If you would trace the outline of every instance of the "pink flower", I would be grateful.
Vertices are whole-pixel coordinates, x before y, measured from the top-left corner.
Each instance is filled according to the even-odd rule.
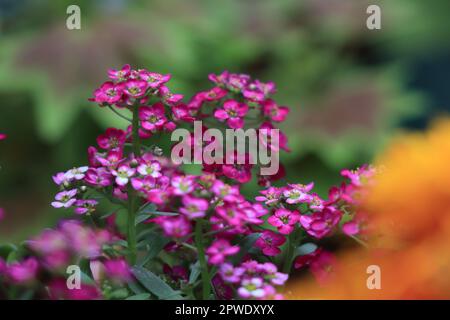
[[[273,100],[269,99],[262,103],[262,108],[263,114],[267,117],[268,117],[273,121],[280,122],[284,121],[289,112],[289,108],[284,106],[280,107],[273,101]]]
[[[91,199],[88,199],[84,200],[77,200],[75,203],[76,208],[74,210],[76,214],[89,214],[95,211],[95,207],[98,203],[98,201]]]
[[[0,207],[0,221],[4,219],[5,215],[5,213],[4,209]]]
[[[140,78],[144,80],[148,83],[148,87],[153,88],[153,89],[158,88],[169,81],[171,77],[171,75],[170,74],[164,75],[158,73],[152,72],[150,72],[146,70],[140,70],[139,73]]]
[[[245,269],[241,267],[234,267],[232,264],[228,263],[223,263],[220,267],[219,272],[222,278],[227,282],[232,283],[236,283],[240,282],[241,278],[245,271]]]
[[[67,171],[65,174],[66,177],[69,181],[74,180],[82,180],[85,176],[85,172],[87,171],[89,167],[87,166],[82,166],[84,167],[74,168],[72,169]]]
[[[102,84],[99,88],[94,91],[94,97],[88,100],[93,101],[99,104],[103,104],[105,103],[111,105],[117,103],[122,99],[124,90],[124,86],[121,84],[115,84],[109,81]]]
[[[55,197],[56,202],[55,200],[50,204],[55,208],[63,208],[61,207],[67,208],[71,207],[76,201],[76,199],[74,198],[77,193],[77,189],[71,189],[73,190],[59,192]]]
[[[248,279],[244,279],[241,284],[241,287],[238,288],[238,292],[239,296],[246,299],[251,298],[256,298],[261,299],[265,297],[266,296],[266,292],[264,288],[264,283],[262,279],[258,277],[253,277],[255,278]]]
[[[163,99],[163,101],[167,104],[171,106],[174,105],[179,102],[183,99],[183,95],[179,94],[174,94],[170,92],[169,88],[168,88],[164,85],[159,88],[159,94]]]
[[[141,122],[143,128],[150,131],[154,131],[162,129],[164,125],[167,121],[165,114],[165,110],[163,104],[159,103],[155,103],[154,105],[150,106],[144,106],[139,109],[139,118]]]
[[[213,242],[210,247],[207,248],[206,253],[208,256],[208,262],[211,264],[216,265],[220,264],[224,262],[227,256],[235,255],[240,250],[238,246],[232,246],[228,240],[222,239],[218,239]]]
[[[214,117],[221,121],[227,120],[227,123],[230,128],[237,129],[244,127],[244,121],[242,118],[246,115],[248,111],[248,107],[246,104],[240,103],[234,100],[227,100],[224,104],[222,109],[217,109],[214,113]]]
[[[150,176],[154,178],[157,178],[161,176],[161,165],[158,161],[154,160],[153,160],[148,163],[143,163],[138,166],[137,170],[141,175],[146,176]]]
[[[340,220],[342,215],[340,211],[332,207],[326,207],[325,209],[319,212],[315,212],[309,215],[301,215],[300,220],[301,226],[305,229],[307,233],[316,238],[320,239],[329,234],[334,227],[338,224]]]
[[[48,286],[49,296],[50,299],[55,300],[65,299],[66,300],[93,300],[101,298],[101,294],[95,285],[88,285],[82,282],[80,289],[71,290],[67,288],[67,280],[64,278],[57,278],[52,280]]]
[[[108,278],[116,281],[122,283],[129,281],[132,277],[129,265],[127,263],[124,259],[118,258],[120,259],[115,259],[107,260],[104,262],[105,272]]]
[[[272,138],[275,136],[275,132],[271,130],[277,129],[269,122],[264,122],[259,128],[259,132],[258,136],[260,143],[264,146],[269,148],[274,151],[279,151],[280,149],[285,151],[290,152],[288,145],[288,141],[286,135],[280,130],[278,133],[278,144],[272,142]]]
[[[202,98],[207,101],[216,101],[221,99],[226,96],[228,92],[225,90],[219,87],[214,87],[214,88],[208,91],[204,92],[201,93],[201,98]]]
[[[35,280],[39,267],[38,261],[34,258],[29,258],[21,262],[17,262],[12,264],[8,266],[7,273],[9,277],[13,282],[18,283],[26,283]]]
[[[125,64],[120,70],[110,69],[108,71],[108,75],[111,80],[115,80],[122,81],[127,80],[131,73],[131,67],[129,64]]]
[[[182,198],[183,207],[180,208],[179,211],[184,214],[190,219],[200,218],[205,216],[206,210],[208,209],[209,205],[207,200],[193,197],[186,195]]]
[[[106,155],[102,154],[96,154],[96,161],[100,163],[102,166],[109,167],[114,167],[121,161],[123,157],[123,153],[122,149],[116,149],[108,151]]]
[[[133,178],[131,179],[131,183],[134,189],[138,191],[144,192],[149,192],[157,187],[157,184],[156,179],[151,176],[147,176],[143,178]]]
[[[265,230],[257,240],[255,243],[256,247],[260,248],[265,255],[270,256],[275,256],[282,252],[281,251],[279,247],[283,245],[285,243],[286,239],[283,235],[281,235],[269,230]]]
[[[5,140],[7,137],[7,135],[3,133],[0,133],[0,141]]]
[[[181,281],[188,281],[189,277],[188,271],[185,267],[181,266],[175,266],[171,267],[167,264],[163,264],[163,270],[164,274],[169,275],[169,276],[172,280],[176,282]]]
[[[307,185],[297,184],[289,184],[289,188],[288,186],[283,193],[283,194],[287,199],[286,198],[286,203],[290,204],[303,203],[309,203],[312,199],[311,195],[308,194],[312,189],[314,185],[315,184],[311,182],[311,183]]]
[[[309,206],[309,208],[315,211],[320,211],[324,209],[325,205],[325,202],[316,194],[315,193],[311,194],[312,197]]]
[[[172,114],[174,119],[188,122],[192,122],[196,119],[191,115],[189,108],[184,104],[177,104],[171,108]]]
[[[231,286],[227,285],[219,274],[217,274],[212,278],[211,282],[214,288],[214,290],[218,299],[229,300],[231,300],[234,296],[233,290]]]
[[[120,186],[124,186],[128,184],[129,178],[133,176],[135,174],[136,170],[133,168],[131,168],[127,165],[120,165],[117,170],[111,170],[112,175],[116,177],[115,179],[116,183]]]
[[[108,128],[105,133],[98,136],[97,138],[97,142],[100,148],[105,149],[111,149],[122,148],[126,140],[126,132],[122,130],[114,128]]]
[[[133,98],[139,98],[145,95],[147,88],[148,85],[146,81],[142,80],[127,80],[124,84],[124,92],[128,95]]]
[[[334,270],[337,265],[336,257],[332,253],[325,251],[320,251],[319,253],[313,260],[310,264],[310,270],[319,284],[324,285],[328,282],[333,275]]]
[[[109,171],[104,168],[89,168],[85,175],[85,181],[89,184],[95,186],[101,187],[105,187],[111,185],[112,181],[112,176]]]
[[[248,154],[243,155],[240,156],[235,153],[230,153],[226,155],[225,163],[222,167],[222,172],[225,176],[229,178],[237,181],[240,183],[248,183],[251,179],[251,169],[253,165],[250,162],[250,155]],[[244,159],[241,162],[241,156]]]
[[[282,190],[278,188],[274,187],[269,187],[268,189],[260,191],[260,193],[264,196],[259,196],[255,197],[256,202],[257,201],[264,202],[267,206],[274,205],[280,200],[282,194]]]
[[[282,208],[276,210],[274,214],[267,219],[268,223],[273,226],[277,227],[278,231],[282,234],[290,234],[294,229],[295,224],[300,220],[300,214],[296,211],[292,211]]]
[[[231,186],[227,184],[226,184],[220,180],[215,180],[211,188],[211,191],[219,198],[229,202],[235,202],[242,198],[239,191],[239,187],[237,185]]]
[[[176,195],[184,195],[190,193],[194,190],[195,184],[194,177],[192,176],[177,176],[172,179],[171,184],[173,188],[173,193]]]
[[[347,222],[342,225],[342,229],[343,233],[349,236],[354,236],[363,233],[367,230],[367,222],[368,218],[366,214],[363,212],[357,212],[356,216],[354,217],[352,221]]]
[[[164,232],[166,236],[171,237],[178,238],[182,238],[186,236],[191,233],[192,229],[190,222],[183,216],[179,216],[175,217],[166,217],[161,221],[160,225]]]
[[[357,187],[360,187],[365,184],[369,182],[370,182],[370,178],[372,178],[376,172],[375,168],[365,165],[355,170],[348,170],[346,169],[341,171],[341,176],[346,177],[351,180],[351,184]]]

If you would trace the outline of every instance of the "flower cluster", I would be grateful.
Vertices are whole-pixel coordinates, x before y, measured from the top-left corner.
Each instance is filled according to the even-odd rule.
[[[215,85],[207,90],[199,92],[183,103],[183,95],[171,93],[167,86],[171,76],[140,69],[136,71],[126,64],[122,69],[108,71],[109,79],[96,89],[91,100],[131,123],[127,128],[109,128],[96,138],[96,144],[88,148],[88,164],[53,175],[53,180],[60,189],[51,205],[55,208],[70,209],[84,222],[95,222],[96,229],[85,228],[80,222],[65,222],[56,230],[48,230],[28,244],[33,254],[16,265],[7,265],[5,274],[10,281],[19,279],[21,283],[34,282],[41,269],[58,273],[68,264],[85,258],[90,262],[93,280],[97,285],[86,291],[85,298],[91,297],[116,298],[120,296],[114,289],[124,283],[133,283],[132,288],[146,287],[149,297],[169,298],[175,296],[192,299],[199,298],[280,299],[277,288],[285,283],[292,268],[308,265],[319,274],[328,261],[320,248],[312,252],[298,251],[304,245],[331,236],[341,225],[344,232],[354,237],[362,232],[364,219],[354,216],[353,206],[361,188],[373,174],[373,169],[368,167],[341,173],[352,182],[331,189],[327,200],[313,192],[314,184],[289,184],[284,187],[273,187],[271,182],[284,177],[284,167],[272,176],[257,176],[258,183],[265,187],[254,201],[247,199],[241,191],[241,185],[253,180],[252,170],[261,164],[252,164],[249,154],[239,154],[238,150],[226,150],[223,163],[203,164],[201,175],[189,174],[162,154],[162,149],[147,143],[156,133],[169,132],[178,127],[194,128],[197,120],[204,120],[202,128],[239,129],[251,126],[266,135],[263,144],[273,152],[288,151],[287,138],[281,133],[277,145],[267,134],[267,129],[273,129],[286,119],[289,109],[278,105],[273,98],[275,87],[273,82],[264,83],[245,75],[226,72],[208,77]],[[114,226],[114,233],[97,227],[104,224],[104,217],[97,214],[105,200],[117,208],[116,213],[127,222],[125,226]],[[64,288],[59,277],[49,286],[52,297],[74,298]],[[148,279],[165,281],[171,285],[162,293],[157,290],[161,285],[149,286]],[[199,142],[191,132],[189,147],[194,149]],[[124,236],[117,237],[119,229],[124,231]],[[120,294],[127,296],[130,292],[122,290]]]
[[[20,291],[33,290],[35,298],[54,299],[97,299],[103,297],[111,297],[113,285],[121,288],[125,282],[132,278],[128,264],[119,256],[111,255],[111,249],[108,253],[105,248],[112,246],[121,247],[115,243],[120,239],[114,233],[104,229],[95,230],[85,226],[80,221],[72,220],[61,221],[57,229],[46,229],[40,235],[26,242],[19,256],[8,264],[0,257],[0,280],[5,289],[16,288],[15,292]],[[80,281],[78,288],[69,288],[66,282],[67,273],[72,265],[79,265],[84,260],[88,269],[83,271],[93,275],[93,283]]]
[[[240,298],[249,299],[249,298],[260,299],[279,299],[283,297],[279,294],[277,294],[275,287],[284,285],[284,284],[288,278],[288,274],[278,272],[277,266],[270,262],[260,263],[254,260],[247,260],[240,265],[235,267],[231,264],[227,263],[221,265],[219,272],[219,275],[226,284],[236,290]]]

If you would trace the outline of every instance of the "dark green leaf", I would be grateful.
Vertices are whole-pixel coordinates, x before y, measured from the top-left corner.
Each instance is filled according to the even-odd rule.
[[[317,249],[317,245],[313,243],[306,243],[302,245],[301,245],[295,249],[295,252],[294,257],[301,256],[309,254],[313,252]]]
[[[243,239],[238,244],[240,248],[239,252],[234,256],[231,259],[234,264],[239,263],[253,246],[256,241],[260,236],[262,234],[258,233],[254,233],[247,236]]]
[[[163,299],[184,299],[178,292],[174,290],[165,282],[160,278],[150,271],[142,267],[138,266],[133,266],[132,271],[137,280],[150,292],[157,296],[158,298]]]
[[[150,298],[150,294],[148,293],[141,293],[143,294],[139,294],[128,297],[126,300],[148,300]]]

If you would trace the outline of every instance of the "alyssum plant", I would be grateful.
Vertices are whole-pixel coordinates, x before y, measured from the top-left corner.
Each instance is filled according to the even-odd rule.
[[[202,175],[187,174],[158,148],[151,144],[152,137],[164,131],[169,132],[181,127],[192,129],[194,121],[202,121],[205,130],[216,127],[237,129],[241,128],[272,129],[287,116],[289,109],[278,105],[271,97],[275,91],[275,84],[253,80],[248,75],[225,73],[208,76],[214,85],[210,90],[198,92],[185,104],[182,95],[171,93],[166,85],[171,77],[142,69],[134,70],[127,64],[122,69],[108,71],[109,79],[96,90],[91,100],[130,123],[127,128],[109,128],[97,138],[97,146],[88,147],[88,165],[56,174],[53,179],[60,189],[52,203],[53,207],[73,210],[76,218],[59,222],[58,228],[45,230],[38,236],[18,247],[3,246],[0,261],[0,294],[1,298],[111,299],[282,299],[282,288],[293,268],[308,266],[320,282],[326,278],[334,257],[320,246],[320,240],[342,232],[362,242],[364,217],[355,215],[354,205],[361,192],[361,186],[375,171],[369,167],[341,173],[351,181],[330,189],[329,199],[322,199],[313,192],[313,184],[288,184],[283,187],[273,187],[271,182],[285,176],[282,165],[277,175],[263,176],[257,171],[257,178],[262,190],[256,200],[247,199],[240,193],[240,186],[250,181],[257,166],[244,155],[245,162],[231,161],[203,165]],[[66,270],[71,264],[81,268],[81,286],[68,286]],[[272,152],[289,151],[286,138],[280,131],[278,144],[271,144],[270,136],[263,142]],[[98,206],[104,200],[117,207],[112,213],[102,213]],[[126,215],[126,229],[118,228],[115,222],[116,215]],[[235,150],[224,155],[228,159],[242,156]],[[196,140],[191,138],[191,148],[195,147]]]

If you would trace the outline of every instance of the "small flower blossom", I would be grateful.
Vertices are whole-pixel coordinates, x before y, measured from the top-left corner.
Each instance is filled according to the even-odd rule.
[[[160,224],[160,225],[164,232],[166,236],[171,237],[178,238],[182,238],[186,236],[191,232],[192,228],[190,223],[184,216],[181,216],[177,217],[165,217]]]
[[[74,168],[66,172],[66,177],[69,181],[72,180],[81,180],[85,177],[85,173],[88,169],[90,167],[84,166],[82,166],[84,167]]]
[[[256,202],[257,201],[264,202],[265,204],[269,206],[274,205],[280,201],[282,194],[282,190],[278,188],[274,187],[270,187],[267,189],[259,192],[263,195],[255,197]]]
[[[161,87],[161,86],[169,81],[171,77],[171,75],[163,75],[158,73],[152,72],[150,72],[146,70],[139,70],[139,75],[141,79],[145,80],[150,88],[155,89]]]
[[[249,298],[262,298],[266,295],[266,291],[265,291],[263,286],[264,282],[261,278],[255,278],[257,277],[250,279],[246,279],[242,281],[241,286],[238,290],[238,293],[240,297],[248,299]]]
[[[283,193],[283,194],[287,199],[286,198],[286,203],[290,204],[303,203],[307,203],[311,201],[311,195],[308,194],[312,189],[314,185],[315,184],[311,183],[307,185],[297,184],[289,184],[289,185]]]
[[[114,280],[112,281],[117,281],[120,283],[125,283],[131,279],[132,277],[129,265],[127,263],[124,259],[111,259],[104,262],[105,272],[108,278]]]
[[[184,195],[190,193],[194,190],[195,184],[195,182],[192,176],[177,176],[172,179],[171,184],[173,188],[173,193],[176,195]]]
[[[332,207],[328,207],[323,210],[319,212],[315,212],[309,215],[301,215],[300,220],[301,226],[305,229],[307,233],[316,238],[320,239],[329,234],[332,230],[339,222],[341,218],[341,212],[336,209]]]
[[[242,118],[247,114],[248,110],[248,106],[233,100],[227,100],[224,104],[222,109],[217,109],[214,113],[214,117],[222,121],[226,120],[229,127],[233,129],[241,129],[244,125],[244,121]]]
[[[263,254],[267,255],[268,256],[275,256],[281,253],[281,249],[279,247],[283,245],[286,241],[286,238],[282,235],[280,235],[274,232],[269,230],[264,230],[266,231],[263,231],[260,237],[256,240],[255,245],[262,250]]]
[[[34,281],[39,267],[38,260],[32,257],[20,262],[16,262],[7,267],[7,275],[13,282],[18,283],[24,283]]]
[[[142,80],[129,80],[124,83],[124,92],[128,95],[133,98],[138,98],[143,97],[146,92],[147,88],[148,85],[146,81]]]
[[[111,170],[112,175],[116,177],[115,180],[118,186],[124,186],[128,184],[129,178],[133,176],[135,174],[136,170],[133,168],[131,168],[127,165],[120,165],[117,170]]]
[[[207,247],[206,253],[208,256],[208,262],[211,264],[216,265],[220,264],[224,262],[227,256],[235,255],[239,250],[240,250],[238,246],[232,246],[228,240],[223,239],[219,239],[214,241],[208,249]]]
[[[92,199],[89,199],[85,200],[77,200],[75,203],[76,208],[74,210],[76,214],[89,214],[95,211],[95,207],[98,203],[98,201]]]
[[[97,139],[97,143],[101,149],[111,149],[122,148],[126,140],[126,132],[122,130],[114,128],[108,128],[105,133],[98,136]]]
[[[139,110],[139,118],[144,129],[151,131],[161,130],[167,122],[167,119],[165,115],[165,111],[164,106],[160,103],[153,104],[155,105],[141,107]]]
[[[300,218],[300,214],[296,211],[292,211],[282,208],[276,210],[274,214],[267,219],[268,223],[276,227],[281,234],[290,234],[294,230],[294,226],[296,225]]]
[[[125,64],[120,70],[110,69],[108,71],[108,75],[111,80],[115,80],[122,81],[127,80],[131,73],[131,67],[129,64]]]
[[[280,107],[272,100],[271,99],[264,101],[262,104],[263,108],[262,109],[265,116],[270,118],[273,121],[280,122],[284,121],[287,116],[289,112],[289,108],[285,107]]]
[[[204,217],[209,205],[207,200],[193,197],[186,195],[182,198],[183,207],[179,209],[181,213],[185,214],[189,219],[194,219]]]
[[[108,186],[112,184],[112,176],[110,172],[104,168],[89,168],[85,175],[85,179],[84,179],[87,183],[91,185],[100,187],[104,187]]]
[[[223,263],[220,267],[219,271],[222,278],[227,282],[232,283],[236,283],[240,282],[241,278],[245,271],[245,269],[241,267],[233,267],[233,265],[229,263]]]
[[[139,165],[137,169],[138,173],[144,176],[150,176],[154,178],[157,178],[161,176],[161,165],[158,161],[154,160],[153,160],[149,163],[143,163]]]
[[[77,189],[73,189],[68,191],[63,191],[59,193],[55,196],[55,201],[50,204],[55,208],[63,208],[61,207],[67,208],[71,207],[77,200],[74,198],[77,193]]]
[[[102,84],[99,88],[94,91],[94,97],[88,100],[95,102],[99,104],[107,104],[111,105],[117,103],[122,99],[124,87],[122,84],[117,84],[117,85],[109,81]]]

